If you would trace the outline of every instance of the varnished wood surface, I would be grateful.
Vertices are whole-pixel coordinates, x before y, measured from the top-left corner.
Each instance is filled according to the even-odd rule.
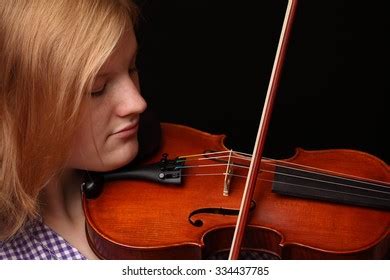
[[[105,185],[103,193],[98,199],[84,201],[89,237],[98,254],[103,258],[116,259],[199,259],[214,251],[229,248],[236,217],[211,214],[199,214],[195,217],[204,221],[203,227],[195,227],[189,223],[188,218],[191,212],[200,208],[219,207],[235,209],[239,208],[245,179],[233,177],[230,196],[222,196],[224,176],[197,176],[184,178],[184,184],[180,186],[159,185],[137,180],[112,182]],[[250,214],[249,228],[244,241],[244,247],[248,248],[269,250],[282,258],[291,259],[360,259],[383,258],[390,247],[390,212],[375,209],[283,196],[271,192],[273,174],[269,172],[260,172],[254,198],[258,206]],[[389,167],[377,158],[364,153],[348,150],[304,151],[299,149],[295,156],[287,161],[386,182],[390,181]],[[168,153],[170,158],[183,155],[203,153],[208,150],[217,150],[226,149],[223,144],[224,135],[212,135],[179,125],[162,124],[163,140],[160,150],[150,162],[160,161],[162,153]],[[272,171],[273,167],[263,160],[261,168]],[[194,172],[207,173],[207,170],[185,170],[185,175]],[[214,167],[211,172],[224,172],[226,167]],[[214,160],[204,160],[201,164],[216,164]],[[245,175],[245,170],[236,169],[241,175]]]

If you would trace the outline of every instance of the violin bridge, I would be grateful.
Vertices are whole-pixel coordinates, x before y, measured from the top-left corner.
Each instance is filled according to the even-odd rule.
[[[232,150],[229,151],[229,156],[227,166],[225,173],[224,187],[223,192],[223,196],[229,196],[230,187],[231,179],[233,173],[233,169],[231,164]]]
[[[229,196],[230,186],[232,176],[233,172],[232,168],[231,168],[226,172],[225,177],[223,193],[223,196]]]

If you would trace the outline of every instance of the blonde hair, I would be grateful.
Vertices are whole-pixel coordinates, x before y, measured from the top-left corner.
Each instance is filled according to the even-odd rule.
[[[53,178],[58,175],[69,153],[69,148],[73,134],[97,72],[112,52],[125,29],[136,19],[137,11],[132,2],[123,0],[17,0],[0,2],[0,186],[0,240],[4,240],[13,236],[28,220],[36,215],[38,210],[37,198],[43,187]]]

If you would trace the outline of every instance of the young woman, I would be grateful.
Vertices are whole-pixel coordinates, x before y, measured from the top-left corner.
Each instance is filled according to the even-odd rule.
[[[132,161],[138,153],[137,133],[141,114],[146,109],[146,104],[139,91],[139,83],[135,63],[137,44],[134,32],[134,25],[137,19],[137,10],[131,0],[17,0],[19,1],[0,1],[0,259],[97,259],[88,243],[85,230],[85,220],[82,208],[80,190],[82,180],[77,174],[76,170],[107,171],[118,168]],[[153,149],[153,141],[144,141],[142,148],[144,152]],[[255,253],[243,254],[243,258],[268,258]],[[144,115],[144,120],[157,128],[150,115]],[[225,255],[216,255],[209,258],[224,259]],[[158,134],[154,133],[151,138],[157,138]],[[146,132],[140,139],[145,140]]]
[[[137,51],[137,45],[133,27],[136,20],[136,9],[132,2],[124,0],[58,0],[54,1],[40,0],[21,0],[17,1],[1,1],[0,6],[0,235],[0,259],[92,259],[96,258],[86,239],[84,220],[80,196],[80,180],[75,174],[74,170],[108,171],[124,165],[133,160],[138,150],[137,132],[140,114],[145,110],[146,104],[140,94],[135,60]]]

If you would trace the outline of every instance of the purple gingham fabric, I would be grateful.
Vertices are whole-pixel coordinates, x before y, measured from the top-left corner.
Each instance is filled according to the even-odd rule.
[[[37,220],[32,222],[10,240],[5,242],[0,242],[0,260],[85,260],[86,258],[75,248],[71,246],[68,242],[46,225],[41,220]]]
[[[86,259],[77,249],[73,247],[64,239],[40,220],[39,219],[25,227],[26,228],[7,242],[0,242],[0,260],[80,260],[84,260]],[[240,259],[252,260],[256,259],[263,260],[272,260],[279,259],[275,256],[264,252],[250,251],[242,251],[240,255]],[[223,260],[228,258],[228,252],[221,252],[208,257],[207,259],[216,260]]]

